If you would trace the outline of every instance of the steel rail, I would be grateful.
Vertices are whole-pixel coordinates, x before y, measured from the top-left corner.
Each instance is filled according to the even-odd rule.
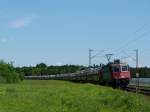
[[[137,93],[146,95],[150,96],[150,87],[142,86],[137,87],[136,85],[129,85],[124,89],[127,91]]]

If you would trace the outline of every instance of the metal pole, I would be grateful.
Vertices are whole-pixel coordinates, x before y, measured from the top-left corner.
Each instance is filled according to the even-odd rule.
[[[138,57],[139,59],[138,54],[138,49],[135,50],[136,54],[136,71],[137,69],[136,77],[137,78],[136,85],[136,93],[138,93],[139,87],[139,76],[138,69],[139,65],[139,61]]]
[[[138,60],[139,62],[138,57],[138,49],[134,50],[136,51],[136,69],[137,67],[137,70],[139,65],[137,64],[139,63]]]
[[[91,67],[91,55],[92,49],[89,49],[89,67]]]

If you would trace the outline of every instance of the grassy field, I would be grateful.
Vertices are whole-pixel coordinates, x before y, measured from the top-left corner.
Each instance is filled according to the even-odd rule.
[[[0,84],[0,112],[150,112],[150,99],[146,99],[146,97],[142,95],[138,95],[121,91],[119,90],[113,90],[112,88],[89,84],[80,84],[62,81],[23,81],[22,83],[18,84]]]

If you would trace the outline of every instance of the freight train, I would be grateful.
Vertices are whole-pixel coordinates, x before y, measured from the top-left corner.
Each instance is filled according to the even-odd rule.
[[[101,66],[96,68],[90,68],[79,71],[75,73],[63,74],[50,75],[40,76],[25,76],[25,79],[32,79],[49,80],[64,80],[78,82],[83,82],[94,83],[106,85],[109,85],[115,88],[118,87],[126,87],[128,85],[131,78],[130,74],[129,65],[125,63],[123,63],[119,60],[115,60],[114,62],[110,62],[106,65]]]

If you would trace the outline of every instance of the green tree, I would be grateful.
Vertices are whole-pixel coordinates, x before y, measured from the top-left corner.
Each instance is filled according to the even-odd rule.
[[[39,63],[41,64],[37,64],[36,67],[37,68],[46,68],[48,66],[44,63]]]
[[[6,82],[4,83],[13,83],[21,81],[20,80],[19,74],[16,73],[14,67],[10,64],[5,63],[7,62],[1,61],[0,62],[0,82],[2,83]]]

